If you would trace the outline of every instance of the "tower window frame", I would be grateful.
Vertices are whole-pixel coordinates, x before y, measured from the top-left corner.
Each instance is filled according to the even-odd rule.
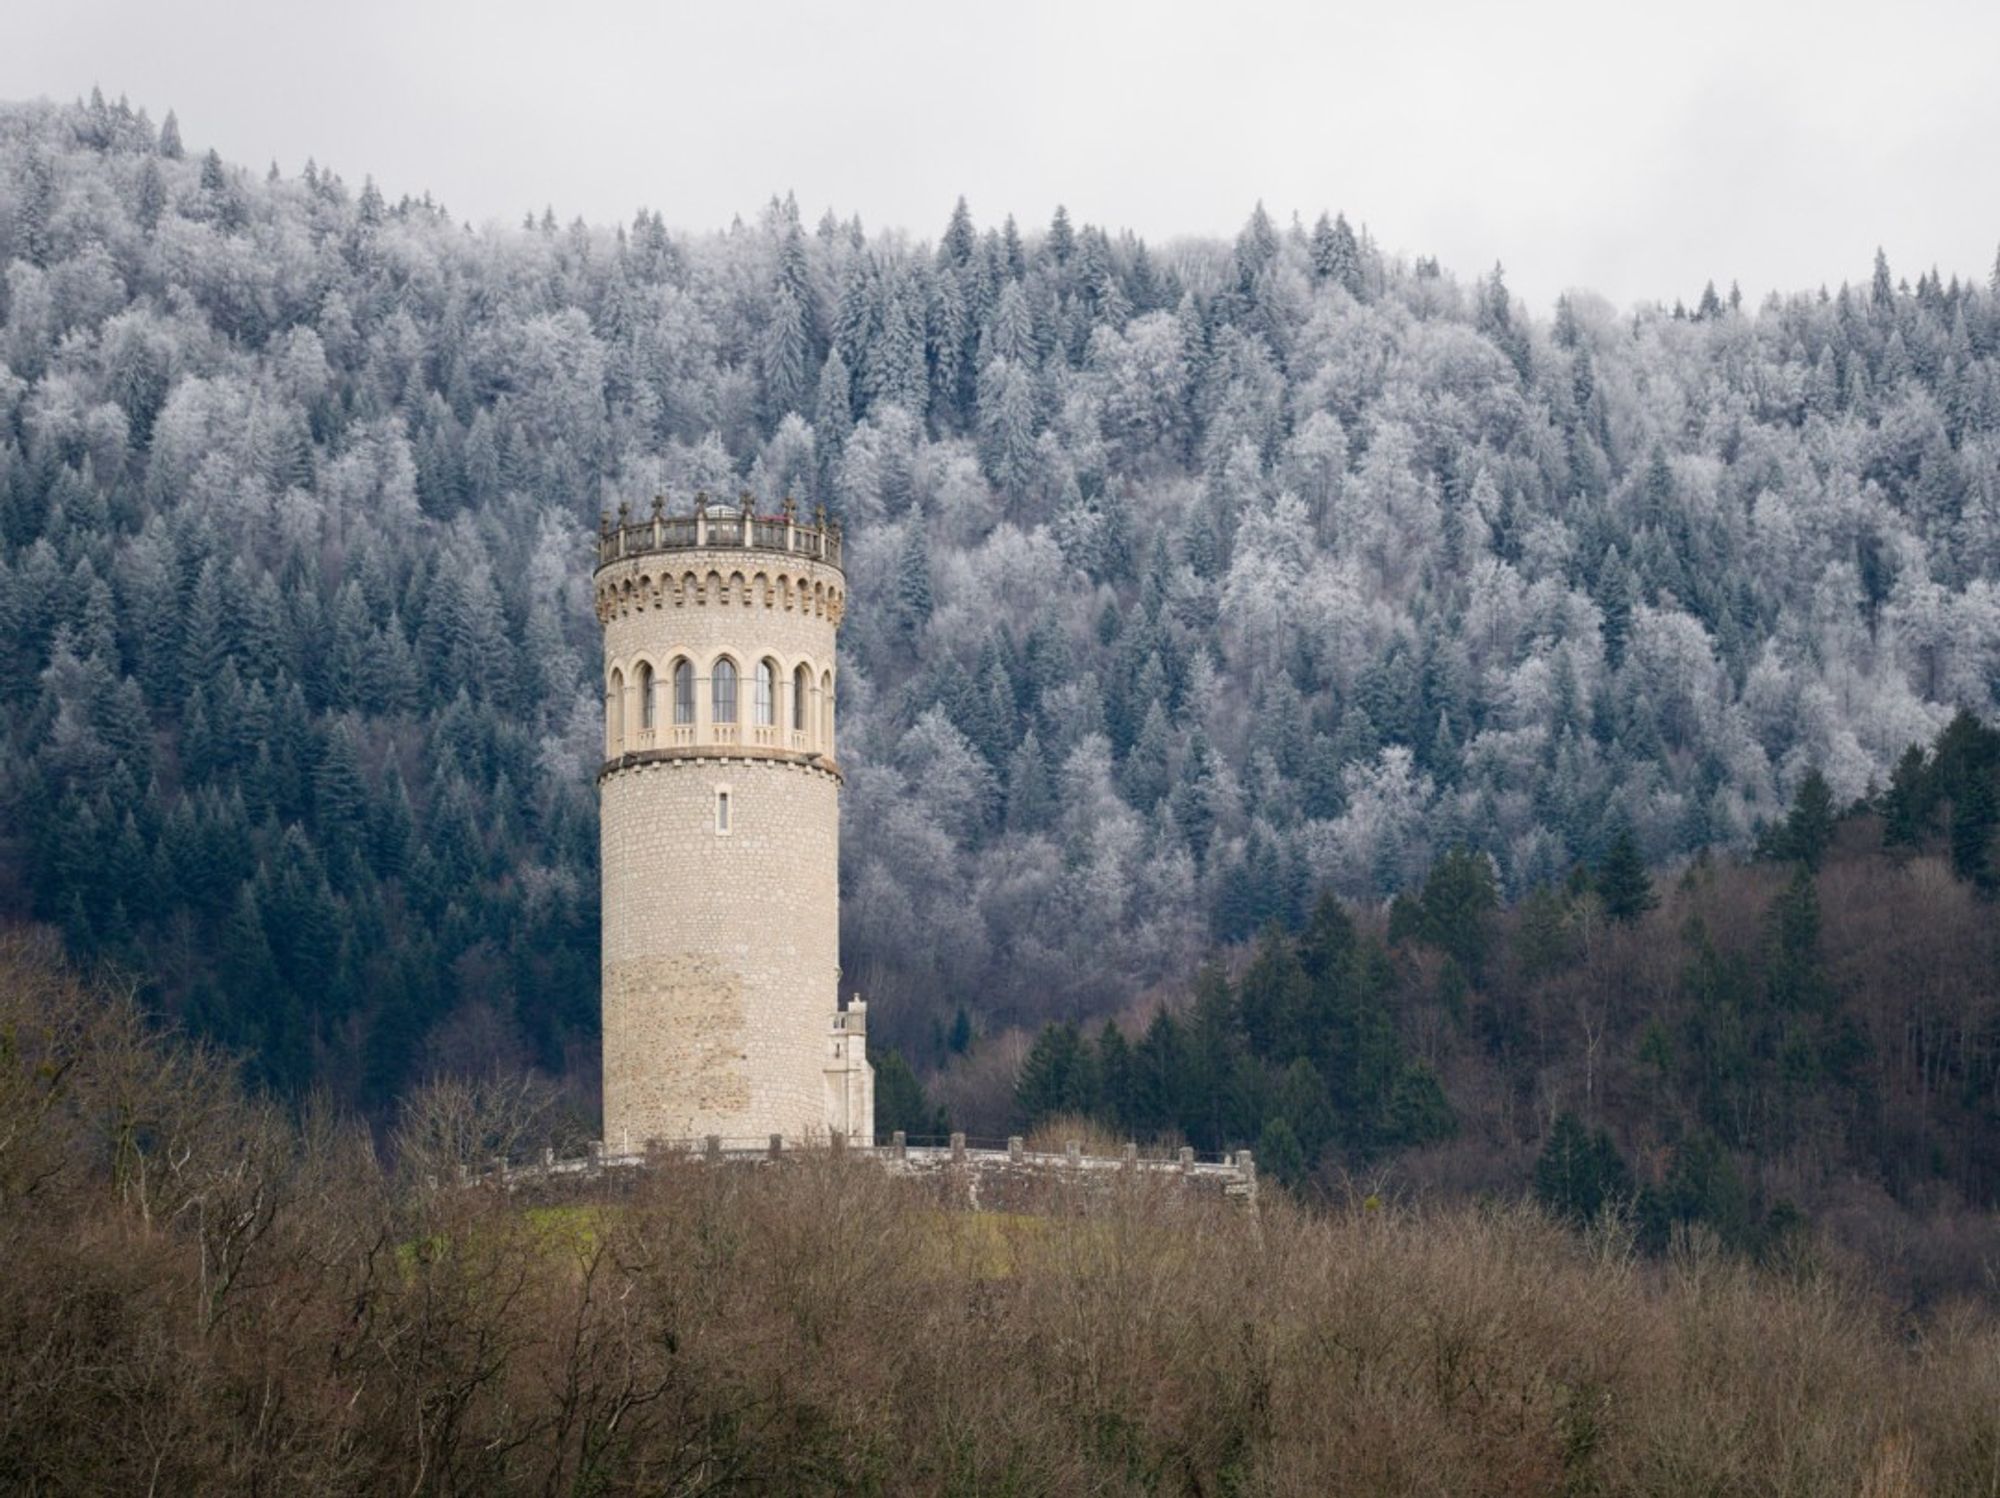
[[[738,720],[738,670],[732,658],[725,656],[716,661],[711,672],[712,721],[717,724],[735,724]]]
[[[759,660],[755,668],[753,680],[753,711],[755,725],[762,727],[774,727],[777,720],[778,668],[774,660],[767,657]]]
[[[677,659],[672,668],[673,698],[673,723],[677,726],[688,726],[694,724],[696,716],[695,681],[693,663],[685,658]]]
[[[715,834],[720,837],[727,837],[733,835],[733,808],[732,801],[733,787],[727,783],[715,785],[715,799],[714,826]]]

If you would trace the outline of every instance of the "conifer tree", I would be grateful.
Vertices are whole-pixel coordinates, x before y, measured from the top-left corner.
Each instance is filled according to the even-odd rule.
[[[1634,923],[1657,903],[1636,836],[1628,823],[1618,827],[1595,873],[1595,887],[1611,919],[1624,924]]]

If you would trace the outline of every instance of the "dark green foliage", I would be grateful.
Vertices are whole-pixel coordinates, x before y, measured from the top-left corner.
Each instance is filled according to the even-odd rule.
[[[1643,1192],[1637,1202],[1641,1241],[1656,1251],[1666,1248],[1674,1228],[1695,1224],[1707,1225],[1731,1248],[1753,1248],[1759,1223],[1743,1178],[1730,1154],[1713,1135],[1699,1132],[1675,1149],[1671,1165],[1662,1186]]]
[[[1589,1128],[1574,1114],[1566,1111],[1557,1117],[1534,1168],[1534,1194],[1550,1211],[1580,1226],[1596,1219],[1607,1207],[1618,1208],[1628,1203],[1632,1190],[1631,1174],[1607,1130]]]
[[[887,1144],[895,1132],[902,1131],[909,1138],[935,1139],[950,1134],[950,1124],[942,1109],[931,1103],[922,1084],[899,1051],[889,1049],[875,1051],[871,1058],[874,1069],[876,1143]]]
[[[1630,825],[1619,828],[1594,873],[1594,885],[1607,913],[1614,921],[1631,924],[1657,904],[1650,876]]]
[[[1273,1140],[1288,1160],[1296,1149],[1299,1168],[1286,1180],[1298,1180],[1331,1148],[1360,1158],[1446,1137],[1456,1128],[1454,1114],[1433,1072],[1408,1057],[1389,1009],[1394,974],[1380,945],[1357,937],[1351,918],[1335,898],[1324,896],[1297,937],[1267,925],[1240,985],[1231,985],[1219,967],[1206,966],[1196,979],[1193,1004],[1180,1015],[1162,1009],[1136,1046],[1111,1024],[1092,1042],[1071,1022],[1049,1024],[1037,1037],[1022,1068],[1016,1094],[1017,1111],[1027,1123],[1055,1113],[1092,1112],[1107,1123],[1144,1137],[1178,1132],[1201,1149],[1219,1150]]]
[[[1464,972],[1476,978],[1486,966],[1493,937],[1493,917],[1499,903],[1491,859],[1460,845],[1447,852],[1430,870],[1412,914],[1404,919],[1414,927],[1411,934],[1453,957]],[[1398,934],[1392,917],[1392,939]]]
[[[1809,870],[1818,868],[1833,837],[1837,819],[1831,789],[1817,767],[1809,770],[1800,783],[1785,821],[1767,835],[1764,846],[1768,856],[1799,861]]]
[[[1924,847],[1938,825],[1940,807],[1944,809],[1944,848],[1955,875],[1989,897],[2000,892],[2000,774],[2000,730],[1983,725],[1976,716],[1962,710],[1940,735],[1928,757],[1920,746],[1911,746],[1899,760],[1878,805],[1884,818],[1883,841],[1894,848],[1912,850]]]

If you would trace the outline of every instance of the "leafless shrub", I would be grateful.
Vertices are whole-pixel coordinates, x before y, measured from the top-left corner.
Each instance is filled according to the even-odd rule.
[[[1617,1221],[1578,1235],[1521,1206],[1437,1209],[1358,1183],[1315,1211],[1270,1193],[1259,1210],[1186,1192],[1173,1173],[1110,1174],[1098,1192],[1051,1191],[1051,1210],[1021,1216],[951,1212],[863,1158],[815,1152],[739,1167],[669,1159],[622,1185],[430,1185],[462,1164],[534,1145],[549,1115],[537,1088],[446,1084],[411,1105],[388,1172],[362,1132],[311,1106],[295,1121],[243,1096],[220,1064],[132,1027],[118,995],[92,992],[33,946],[0,945],[0,1263],[0,1489],[34,1492],[536,1493],[971,1492],[1658,1494],[1713,1492],[1991,1495],[2000,1469],[2000,1323],[1986,1301],[1955,1300],[1915,1324],[1831,1257],[1763,1270],[1686,1234],[1665,1263],[1640,1257]]]

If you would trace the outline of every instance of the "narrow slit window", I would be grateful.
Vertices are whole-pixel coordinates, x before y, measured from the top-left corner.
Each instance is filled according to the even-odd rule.
[[[719,835],[729,835],[731,831],[731,792],[725,788],[717,790],[716,807],[716,830]]]

